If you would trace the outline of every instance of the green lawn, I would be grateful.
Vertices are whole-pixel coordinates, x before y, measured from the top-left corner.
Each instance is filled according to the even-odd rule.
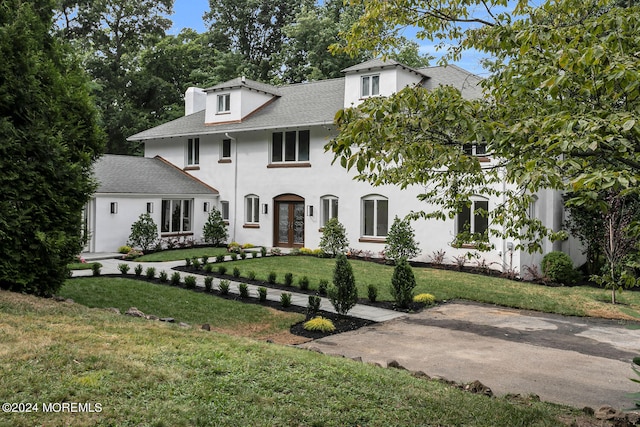
[[[81,263],[77,262],[79,263],[72,263],[67,265],[70,271],[71,270],[90,270],[92,269],[94,264],[96,264],[100,267],[102,267],[102,264],[98,262],[91,262]]]
[[[291,325],[304,320],[304,315],[281,312],[257,305],[228,300],[209,294],[194,292],[179,288],[145,282],[140,280],[121,278],[89,277],[67,280],[58,295],[68,298],[86,306],[103,308],[116,307],[123,313],[130,307],[135,307],[147,314],[151,314],[161,317],[174,317],[176,321],[199,325],[207,323],[219,330],[243,336],[268,339],[290,341],[288,331]]]
[[[610,303],[610,291],[588,287],[551,287],[487,276],[453,271],[427,268],[413,268],[417,283],[416,293],[426,292],[435,295],[438,300],[462,299],[518,308],[569,315],[602,317],[628,319],[640,319],[640,292],[619,292],[618,299],[621,304],[614,306]],[[283,283],[285,274],[291,272],[294,276],[294,285],[300,277],[306,275],[310,280],[310,288],[316,289],[320,280],[325,278],[331,282],[335,260],[308,256],[281,256],[233,261],[224,263],[230,273],[234,267],[240,268],[241,276],[246,277],[250,271],[256,272],[256,279],[266,280],[269,273],[274,271],[277,275],[277,282]],[[357,260],[350,260],[361,297],[366,297],[368,283],[378,287],[380,300],[392,300],[389,290],[393,267],[375,263]]]
[[[46,413],[42,411],[22,414],[0,414],[0,425],[23,426],[43,425],[104,426],[360,426],[561,426],[583,416],[578,411],[537,401],[520,402],[474,395],[435,381],[426,381],[412,377],[409,372],[379,367],[283,346],[168,324],[121,316],[107,311],[4,291],[0,291],[0,402],[76,402],[100,404],[101,413]]]
[[[214,247],[198,247],[196,248],[191,248],[168,250],[147,254],[135,259],[135,261],[146,262],[161,262],[182,260],[195,257],[202,258],[203,256],[207,256],[213,260],[218,255],[227,255],[228,253],[226,248]]]

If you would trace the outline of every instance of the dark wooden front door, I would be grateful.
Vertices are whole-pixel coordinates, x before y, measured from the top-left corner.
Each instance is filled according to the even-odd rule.
[[[304,247],[304,227],[305,223],[304,210],[304,203],[303,199],[297,196],[281,196],[275,200],[274,246],[279,247]]]

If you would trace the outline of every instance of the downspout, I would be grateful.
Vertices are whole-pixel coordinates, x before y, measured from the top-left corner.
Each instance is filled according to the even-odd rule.
[[[234,157],[234,184],[233,207],[233,222],[232,241],[236,241],[237,215],[238,208],[237,207],[237,202],[238,194],[237,196],[238,188],[238,164],[237,160],[238,158],[238,154],[237,139],[229,135],[229,133],[225,133],[226,138],[231,139],[234,143],[235,150]]]

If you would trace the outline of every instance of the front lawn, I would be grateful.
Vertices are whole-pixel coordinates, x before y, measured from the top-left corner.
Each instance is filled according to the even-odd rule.
[[[67,280],[58,295],[86,306],[103,308],[116,307],[123,313],[130,307],[135,307],[147,314],[152,314],[161,318],[168,317],[175,318],[177,322],[183,322],[199,325],[207,323],[215,330],[236,335],[288,343],[297,339],[289,334],[290,326],[305,319],[301,314],[282,312],[257,305],[228,300],[211,295],[163,285],[154,284],[139,280],[123,278],[103,277],[86,277]]]
[[[568,315],[640,320],[640,292],[627,291],[618,294],[619,305],[610,305],[610,291],[589,287],[548,287],[530,283],[456,271],[428,268],[413,268],[417,283],[415,293],[431,293],[439,300],[461,299],[518,308]],[[280,256],[224,262],[228,273],[232,272],[235,266],[239,269],[242,277],[247,277],[250,270],[255,273],[256,279],[266,281],[270,272],[276,272],[278,283],[284,283],[285,274],[291,272],[294,276],[293,280],[296,287],[299,277],[306,276],[310,279],[310,289],[317,289],[320,280],[325,279],[331,282],[335,260],[308,256]],[[378,287],[380,300],[392,300],[389,288],[394,267],[371,262],[350,259],[358,287],[359,296],[365,299],[367,295],[367,285],[372,284]]]

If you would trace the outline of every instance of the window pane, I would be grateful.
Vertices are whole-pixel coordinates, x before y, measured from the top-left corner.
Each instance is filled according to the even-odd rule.
[[[296,161],[296,137],[297,131],[290,131],[286,132],[285,149],[285,161]]]
[[[371,95],[378,95],[379,93],[379,76],[372,76],[371,79],[372,84],[371,85]]]
[[[272,162],[280,162],[283,160],[282,155],[282,138],[283,136],[281,132],[275,132],[277,133],[273,133],[272,152]]]
[[[245,211],[246,213],[245,218],[245,222],[249,223],[252,222],[253,216],[252,209],[253,211],[253,199],[249,197],[247,199],[246,197]]]
[[[464,206],[462,211],[458,213],[457,220],[457,233],[461,233],[466,231],[470,231],[470,222],[471,208]]]
[[[331,218],[338,218],[338,199],[333,199],[331,200],[332,208],[332,213]]]
[[[386,236],[388,231],[388,200],[377,200],[377,219],[376,236]]]
[[[171,201],[167,200],[163,200],[162,203],[162,211],[161,228],[161,232],[169,232],[170,230],[171,207]]]
[[[224,98],[222,95],[218,95],[218,112],[224,111]]]
[[[258,197],[254,197],[253,200],[253,222],[258,223],[259,221],[259,199]]]
[[[199,138],[195,138],[194,141],[194,147],[193,149],[194,153],[193,160],[193,164],[199,164]]]
[[[309,149],[310,133],[307,129],[298,133],[299,142],[298,161],[309,161]]]
[[[223,220],[228,220],[229,218],[229,202],[225,201],[222,201],[221,204],[221,213]]]
[[[480,144],[476,145],[476,155],[482,155],[486,154],[486,144]]]
[[[322,199],[322,204],[321,223],[321,227],[324,227],[329,219],[331,218],[330,213],[330,204],[331,200],[329,199]]]
[[[193,154],[193,139],[188,139],[187,150],[187,164],[192,164]]]
[[[190,200],[183,200],[182,203],[183,204],[182,209],[183,218],[182,225],[182,231],[186,232],[187,231],[191,231],[191,205]]]
[[[231,157],[231,140],[229,139],[224,139],[222,145],[222,156],[223,158],[227,158]]]
[[[488,201],[475,201],[474,204],[475,209],[474,216],[474,233],[484,233],[488,228],[488,217],[481,215],[479,211],[484,211],[485,215],[488,211]]]
[[[171,227],[170,232],[180,232],[181,216],[181,205],[180,200],[172,200],[171,202],[172,206]]]
[[[366,200],[363,202],[364,208],[364,235],[370,236],[374,236],[374,216],[375,200]]]
[[[369,81],[370,79],[367,75],[366,77],[362,77],[362,86],[361,91],[362,97],[364,97],[369,96],[370,92],[369,91]]]

